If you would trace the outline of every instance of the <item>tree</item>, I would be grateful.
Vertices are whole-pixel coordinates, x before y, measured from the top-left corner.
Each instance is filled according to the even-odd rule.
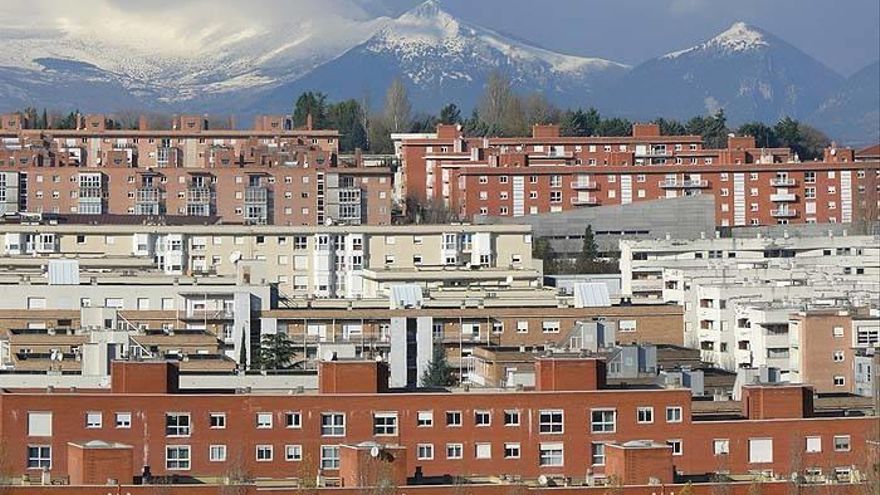
[[[752,122],[744,123],[736,130],[736,134],[742,136],[750,136],[754,137],[756,146],[764,148],[771,148],[779,146],[775,130],[771,127],[759,121],[754,121]]]
[[[661,135],[683,135],[687,134],[687,130],[684,124],[676,120],[672,119],[657,118],[652,122],[659,126]]]
[[[384,116],[379,114],[371,116],[369,120],[370,124],[368,128],[368,136],[369,148],[372,153],[389,154],[394,152],[394,146],[390,136],[391,131]]]
[[[293,113],[293,126],[298,127],[307,126],[308,116],[311,115],[312,121],[312,127],[315,129],[323,129],[327,127],[327,122],[326,95],[320,92],[313,92],[309,91],[301,94],[296,101]]]
[[[479,120],[486,124],[489,134],[498,135],[504,129],[505,123],[505,119],[509,111],[510,101],[513,96],[509,79],[497,70],[490,73],[485,90],[478,106],[478,112]]]
[[[409,131],[415,133],[423,133],[435,131],[439,119],[434,115],[422,113],[415,116],[412,120]]]
[[[616,118],[603,119],[599,125],[598,124],[597,134],[601,136],[629,136],[632,132],[632,122],[626,119],[615,117]]]
[[[410,121],[411,106],[409,101],[406,87],[400,78],[395,78],[392,82],[386,93],[384,113],[388,127],[391,132],[403,132],[409,129]]]
[[[262,368],[276,370],[289,368],[293,357],[295,353],[294,345],[286,333],[281,332],[273,334],[267,334],[262,337],[259,354],[259,363]]]
[[[441,342],[435,342],[433,348],[432,360],[428,364],[422,376],[422,386],[427,387],[444,387],[452,385],[454,382],[452,372],[447,359],[446,351]]]
[[[529,124],[555,124],[560,122],[561,114],[560,110],[556,106],[549,102],[543,94],[538,92],[532,92],[525,100],[525,106],[526,122]]]
[[[442,108],[439,115],[439,122],[443,124],[457,124],[462,122],[461,111],[455,103],[449,103]]]
[[[359,103],[353,99],[349,99],[333,104],[327,105],[327,116],[328,126],[340,132],[340,139],[339,143],[341,151],[352,151],[355,149],[366,149],[368,145],[367,133],[363,126],[362,109]]]
[[[532,247],[532,258],[542,260],[544,275],[553,275],[558,273],[559,265],[556,252],[550,245],[548,239],[541,237],[533,238]]]
[[[247,356],[246,337],[247,333],[243,330],[240,344],[239,359],[239,365],[242,370],[247,369]]]
[[[687,130],[689,134],[699,134],[703,139],[703,144],[708,148],[722,148],[726,146],[727,138],[729,131],[726,124],[726,118],[723,109],[719,109],[713,116],[698,116],[690,119],[686,125]]]
[[[404,208],[405,212],[404,223],[411,224],[440,224],[453,222],[458,220],[458,216],[443,201],[435,199],[425,199],[412,195],[408,195],[404,201]]]
[[[564,136],[583,137],[593,136],[598,128],[602,118],[596,109],[591,107],[586,112],[579,108],[575,111],[568,110],[562,115],[560,124],[561,128],[561,134]]]

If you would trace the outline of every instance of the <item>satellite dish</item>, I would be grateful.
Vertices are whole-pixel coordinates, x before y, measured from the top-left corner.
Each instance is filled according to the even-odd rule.
[[[328,216],[327,218],[326,216],[325,222],[324,222],[326,226],[332,226],[333,224],[333,219]]]
[[[543,486],[547,486],[549,481],[547,476],[543,474],[542,474],[538,477],[538,481],[539,485]]]
[[[233,265],[242,259],[242,253],[239,251],[234,251],[230,253],[229,258],[230,261]]]
[[[371,447],[370,452],[370,456],[374,458],[378,457],[380,453],[380,447],[375,445]]]
[[[335,361],[336,359],[336,352],[332,351],[327,351],[324,356],[325,361]]]

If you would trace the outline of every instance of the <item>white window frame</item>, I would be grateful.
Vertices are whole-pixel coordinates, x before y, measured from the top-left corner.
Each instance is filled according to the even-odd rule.
[[[851,435],[835,435],[833,438],[833,447],[835,452],[847,452],[851,451]],[[838,442],[841,441],[845,441],[845,447],[839,445]]]
[[[115,427],[118,429],[130,429],[132,422],[132,414],[129,412],[116,412],[114,416],[115,416]]]
[[[98,429],[102,428],[103,418],[102,412],[96,411],[87,411],[85,420],[87,429]]]
[[[504,459],[521,459],[521,444],[518,442],[505,442],[503,455]]]
[[[209,429],[226,429],[226,413],[222,412],[210,412],[209,415]],[[217,425],[213,424],[215,419],[217,419]]]
[[[491,410],[474,410],[474,425],[477,427],[487,427],[491,426]],[[487,421],[485,422],[481,422],[481,418],[485,417]]]
[[[341,453],[339,445],[320,445],[320,461],[319,465],[322,470],[338,470],[339,468]],[[335,455],[327,455],[331,453]]]
[[[520,426],[521,422],[521,414],[520,410],[516,409],[509,409],[504,411],[504,426],[511,427]]]
[[[255,462],[272,462],[274,459],[274,450],[273,445],[269,444],[257,444],[255,447]],[[264,457],[266,452],[268,453],[268,457]],[[264,455],[261,457],[261,453]]]
[[[805,453],[822,453],[822,441],[821,436],[816,436],[809,436],[805,437]]]
[[[729,439],[725,438],[723,439],[713,439],[713,453],[715,456],[724,455],[728,455],[730,451],[730,444]]]
[[[346,433],[346,420],[345,413],[339,412],[321,412],[321,436],[326,437],[344,437]],[[330,426],[324,423],[325,418],[329,418],[331,422]],[[341,424],[337,424],[336,420],[341,418]]]
[[[560,467],[564,466],[564,443],[560,442],[555,442],[551,443],[539,443],[539,467]],[[554,460],[557,458],[556,453],[558,450],[558,462]]]
[[[433,409],[428,411],[417,411],[417,427],[424,428],[433,427]]]
[[[617,410],[614,408],[594,408],[590,410],[590,431],[594,434],[607,434],[616,432],[616,426]],[[606,429],[609,422],[604,420],[600,422],[596,422],[594,416],[595,413],[608,413],[609,411],[612,415],[612,419],[610,423],[611,429]],[[597,426],[601,426],[601,429],[597,429]]]
[[[539,410],[539,434],[564,434],[564,410],[560,409],[553,409],[551,410]]]
[[[463,459],[463,443],[446,443],[446,459],[451,460],[458,460]],[[453,455],[449,455],[452,450]]]
[[[192,453],[190,445],[165,445],[165,469],[169,471],[190,471],[192,464]],[[186,452],[186,457],[177,457],[176,459],[172,459],[168,456],[171,451]],[[172,467],[172,463],[176,463],[174,467]],[[181,467],[183,463],[185,463],[185,467]]]
[[[681,423],[683,420],[683,408],[680,406],[666,406],[666,423]]]
[[[637,409],[637,424],[650,424],[654,423],[654,408],[650,406],[638,406]]]
[[[373,436],[396,436],[399,434],[398,415],[397,411],[383,411],[373,413]]]
[[[298,462],[302,461],[303,457],[303,452],[301,444],[287,444],[284,448],[286,462]]]
[[[213,444],[209,446],[209,462],[222,462],[226,461],[227,455],[227,446],[224,444]]]
[[[428,443],[418,443],[416,451],[417,456],[417,460],[434,460],[434,444]]]

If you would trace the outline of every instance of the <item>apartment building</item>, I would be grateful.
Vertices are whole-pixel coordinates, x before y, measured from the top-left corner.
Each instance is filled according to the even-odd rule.
[[[818,392],[846,392],[871,397],[877,397],[877,356],[880,352],[880,313],[874,308],[869,310],[832,309],[800,311],[792,315],[790,324],[795,362],[794,380],[812,384]]]
[[[66,477],[71,471],[71,444],[94,441],[131,446],[130,477],[140,475],[146,465],[154,476],[177,474],[198,478],[220,478],[235,468],[260,479],[316,479],[340,483],[344,448],[362,443],[396,450],[404,475],[423,480],[445,475],[516,474],[523,478],[571,478],[575,483],[604,478],[612,446],[647,438],[666,447],[678,475],[763,472],[770,478],[795,472],[846,480],[864,470],[868,441],[874,438],[877,418],[871,409],[849,415],[839,406],[816,415],[823,402],[807,386],[745,386],[744,396],[738,413],[719,415],[695,412],[688,390],[623,388],[609,389],[604,385],[604,361],[586,358],[544,358],[537,361],[535,391],[456,391],[438,394],[388,392],[383,362],[341,360],[320,362],[318,392],[292,395],[181,393],[176,386],[176,369],[165,363],[114,362],[112,392],[2,391],[2,435],[13,448],[5,455],[14,473],[50,471],[52,477]]]
[[[320,225],[331,223],[384,225],[390,223],[393,172],[387,167],[365,167],[362,162],[343,162],[338,159],[338,131],[293,129],[289,116],[258,116],[252,130],[209,129],[207,118],[196,116],[176,117],[170,129],[150,130],[142,118],[139,130],[110,129],[103,114],[82,116],[76,129],[28,130],[20,115],[0,115],[0,214],[40,213],[75,217],[101,215],[131,215],[140,217],[189,216],[208,222],[219,220],[229,224]]]
[[[401,140],[403,177],[408,195],[444,202],[464,217],[485,216],[515,217],[564,211],[602,205],[624,205],[640,201],[711,194],[716,198],[715,219],[718,226],[772,225],[794,223],[849,223],[866,216],[875,219],[880,162],[873,160],[856,162],[852,149],[828,148],[822,161],[803,162],[789,149],[758,148],[753,137],[729,137],[727,149],[703,149],[700,136],[661,136],[658,125],[636,124],[630,137],[560,138],[558,126],[534,126],[532,137],[510,138],[464,138],[459,127],[438,125],[437,138]]]
[[[427,289],[445,287],[525,288],[538,286],[541,272],[531,259],[531,232],[528,226],[425,225],[413,226],[343,226],[301,227],[221,225],[151,225],[128,223],[93,225],[17,222],[2,224],[6,242],[0,248],[0,263],[39,270],[50,258],[66,257],[79,259],[81,267],[114,269],[133,274],[140,270],[155,270],[168,275],[206,276],[219,275],[275,284],[284,298],[387,297],[391,285],[416,284]]]
[[[684,307],[685,345],[701,349],[704,359],[729,370],[766,367],[776,369],[783,381],[802,381],[796,330],[792,326],[792,315],[806,309],[876,306],[880,297],[880,252],[875,238],[868,236],[823,236],[792,238],[774,238],[671,240],[621,242],[621,265],[623,294],[631,294],[634,302],[656,301],[679,304]]]

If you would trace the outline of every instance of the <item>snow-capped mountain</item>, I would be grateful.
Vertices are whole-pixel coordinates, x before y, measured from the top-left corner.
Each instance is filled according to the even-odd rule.
[[[670,53],[637,66],[600,97],[604,109],[636,118],[653,118],[658,116],[683,119],[724,109],[729,121],[736,123],[754,120],[773,122],[784,116],[803,118],[810,114],[841,82],[843,78],[808,55],[782,40],[760,29],[737,21],[730,28],[711,39],[692,47]]]
[[[526,91],[541,90],[549,99],[566,104],[583,104],[595,87],[626,72],[628,66],[600,58],[592,58],[561,54],[541,48],[457,19],[442,9],[436,0],[428,0],[390,22],[368,40],[290,84],[281,86],[257,100],[256,107],[276,107],[290,102],[293,95],[311,89],[327,92],[333,98],[360,98],[367,95],[373,103],[381,101],[384,92],[394,78],[400,77],[406,85],[416,108],[435,111],[444,104],[454,102],[467,109],[475,104],[490,73],[497,69],[509,76],[515,89]]]
[[[827,132],[842,144],[855,145],[868,145],[880,142],[880,60],[852,74],[837,91],[822,103],[816,112],[809,118],[809,122]]]

